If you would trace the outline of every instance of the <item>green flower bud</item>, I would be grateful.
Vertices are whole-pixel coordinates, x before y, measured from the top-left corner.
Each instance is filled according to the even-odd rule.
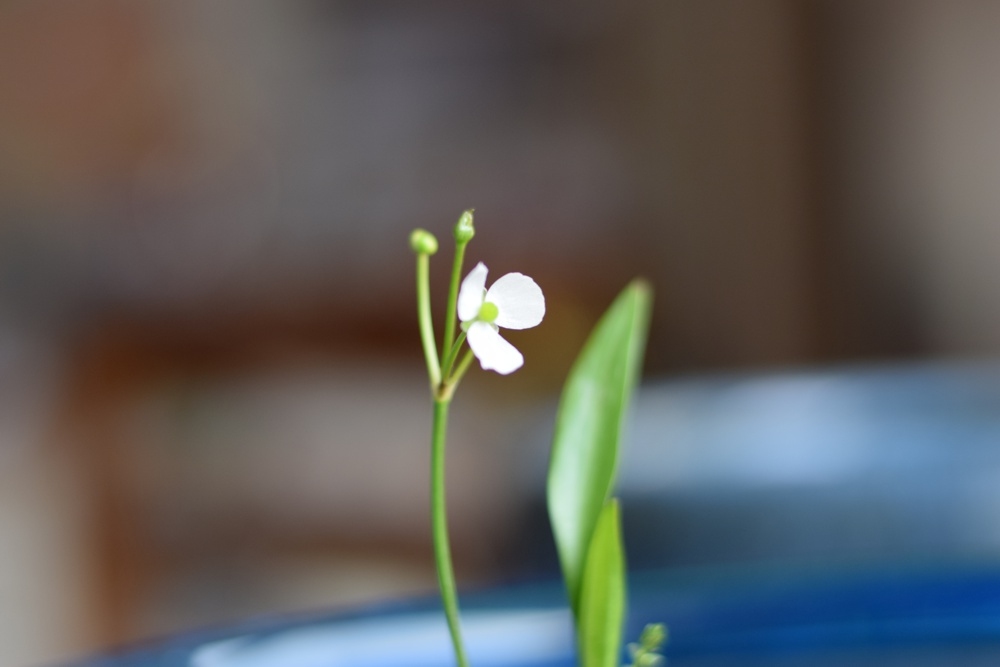
[[[438,249],[438,242],[435,236],[431,233],[423,229],[418,228],[413,231],[410,236],[410,245],[413,251],[418,254],[432,255],[436,253]]]
[[[474,209],[470,209],[463,212],[458,221],[454,229],[454,237],[459,244],[463,244],[467,243],[474,237],[475,233],[473,218]]]
[[[639,641],[642,647],[651,650],[657,650],[663,645],[667,638],[667,631],[666,626],[660,623],[654,624],[647,624],[641,633]]]

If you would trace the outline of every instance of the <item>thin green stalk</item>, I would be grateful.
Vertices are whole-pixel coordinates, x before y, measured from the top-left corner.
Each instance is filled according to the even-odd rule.
[[[466,351],[466,354],[450,376],[444,380],[435,395],[436,400],[450,401],[462,378],[468,369],[474,357],[474,354],[471,349]]]
[[[456,243],[447,303],[445,326],[443,334],[441,353],[443,358],[452,349],[457,321],[457,301],[461,278],[462,269],[467,242],[457,241]]]
[[[444,362],[442,365],[442,376],[446,382],[447,381],[462,345],[466,341],[467,331],[462,331],[452,346],[446,357]]]
[[[435,398],[434,406],[432,434],[431,493],[432,526],[435,560],[444,609],[458,667],[468,667],[468,661],[462,639],[459,621],[459,611],[455,580],[452,566],[448,536],[445,490],[445,448],[448,412],[450,399]]]
[[[435,343],[430,303],[429,284],[429,255],[422,253],[417,254],[416,272],[419,328],[431,387],[435,389],[441,384],[441,370]]]
[[[448,381],[452,391],[456,388],[469,367],[474,358],[473,350],[469,349]]]

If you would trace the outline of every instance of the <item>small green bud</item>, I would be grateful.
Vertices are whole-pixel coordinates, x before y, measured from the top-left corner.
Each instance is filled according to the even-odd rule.
[[[650,650],[657,650],[663,645],[667,638],[667,631],[666,626],[660,623],[654,624],[647,624],[641,633],[639,641],[643,648]]]
[[[418,228],[413,231],[410,236],[410,245],[413,251],[418,254],[432,255],[436,253],[438,249],[438,242],[435,236],[431,233],[423,229]]]
[[[484,302],[480,308],[477,319],[484,322],[491,323],[496,320],[499,314],[499,309],[494,303],[488,302]]]
[[[454,229],[454,237],[458,243],[463,244],[467,243],[474,237],[475,233],[473,215],[475,209],[468,209],[462,213]]]
[[[629,667],[659,667],[665,663],[663,656],[657,652],[666,641],[668,637],[668,632],[665,625],[659,623],[646,625],[641,634],[638,643],[631,643],[626,646],[632,662]]]

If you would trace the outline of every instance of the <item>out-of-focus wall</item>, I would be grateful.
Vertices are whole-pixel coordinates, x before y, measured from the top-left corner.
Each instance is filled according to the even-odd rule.
[[[115,317],[161,321],[161,327],[218,328],[221,313],[248,320],[333,321],[344,337],[366,339],[372,329],[397,347],[411,339],[395,313],[411,309],[406,233],[418,224],[445,234],[462,208],[477,206],[481,226],[471,255],[501,272],[516,268],[534,276],[554,295],[550,317],[561,327],[579,328],[574,313],[590,318],[635,274],[650,277],[661,301],[650,359],[655,368],[693,368],[802,361],[811,356],[811,198],[798,12],[788,3],[558,4],[506,3],[413,5],[398,2],[174,3],[92,0],[65,11],[47,3],[5,8],[0,118],[2,198],[7,301],[27,316],[53,318],[75,329]]]
[[[97,597],[92,576],[94,564],[93,536],[88,530],[91,520],[84,477],[70,452],[52,445],[50,428],[55,410],[54,394],[62,379],[57,350],[41,336],[31,340],[0,325],[0,646],[4,646],[2,665],[25,665],[70,656],[93,643],[97,628],[93,622],[92,607]]]
[[[819,86],[826,139],[825,185],[829,238],[834,247],[830,266],[848,295],[840,334],[853,348],[884,355],[908,351],[938,355],[994,355],[1000,346],[1000,310],[995,287],[1000,283],[1000,191],[996,183],[1000,168],[1000,77],[995,68],[1000,48],[994,34],[1000,22],[1000,6],[984,0],[920,1],[912,2],[821,2],[816,14],[818,43],[822,50]]]
[[[656,332],[650,355],[655,367],[694,369],[800,363],[820,356],[824,338],[817,330],[818,290],[816,193],[810,89],[812,45],[806,42],[807,14],[797,2],[638,3],[629,14],[629,59],[614,71],[616,77],[624,75],[608,101],[621,119],[637,176],[634,217],[628,229],[632,262],[651,276],[657,289]]]

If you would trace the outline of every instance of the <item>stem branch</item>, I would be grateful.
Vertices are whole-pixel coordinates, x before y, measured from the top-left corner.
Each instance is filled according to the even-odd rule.
[[[442,366],[442,377],[444,382],[447,382],[459,353],[462,345],[466,341],[467,331],[462,331],[452,346],[446,357]]]
[[[455,334],[457,315],[457,301],[466,246],[468,242],[456,241],[455,251],[447,304],[445,326],[443,333],[441,353],[442,357],[446,356],[452,348]]]
[[[453,396],[456,389],[462,378],[468,369],[475,355],[470,348],[455,368],[454,372],[449,377],[444,380],[435,394],[435,400],[450,401]]]
[[[429,255],[422,253],[417,254],[416,274],[419,328],[431,387],[436,390],[441,382],[441,370],[435,344],[430,304],[429,283]]]

